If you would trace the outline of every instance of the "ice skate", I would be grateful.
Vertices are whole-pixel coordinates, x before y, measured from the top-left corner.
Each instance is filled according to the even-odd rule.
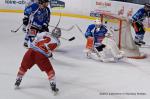
[[[56,86],[56,83],[54,82],[50,82],[51,89],[55,96],[57,94],[59,90]]]
[[[147,44],[143,41],[139,41],[140,44],[144,45]]]
[[[140,42],[134,41],[136,45],[141,46],[142,44]]]
[[[20,78],[19,76],[16,80],[15,85],[15,89],[18,89],[22,80],[21,76]]]

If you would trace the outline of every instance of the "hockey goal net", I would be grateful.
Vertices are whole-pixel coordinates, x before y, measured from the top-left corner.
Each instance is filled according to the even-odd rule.
[[[140,54],[139,48],[136,44],[135,46],[135,43],[134,43],[131,31],[131,25],[128,20],[129,19],[127,19],[124,17],[108,13],[100,13],[100,18],[103,24],[104,24],[109,28],[107,29],[112,29],[113,31],[113,36],[115,41],[118,46],[119,49],[125,52],[125,56],[130,57],[128,58],[141,59],[145,58],[145,55],[141,53]]]

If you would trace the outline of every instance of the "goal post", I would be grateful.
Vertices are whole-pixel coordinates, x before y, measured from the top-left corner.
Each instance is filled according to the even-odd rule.
[[[114,14],[108,13],[99,13],[100,15],[100,17],[99,17],[103,24],[105,24],[108,28],[109,30],[110,28],[113,29],[113,36],[115,41],[118,46],[119,49],[125,52],[125,56],[131,58],[138,59],[142,59],[146,57],[143,53],[141,53],[138,46],[136,45],[135,44],[132,36],[131,29],[131,25],[127,18],[123,17],[124,16],[119,16]]]

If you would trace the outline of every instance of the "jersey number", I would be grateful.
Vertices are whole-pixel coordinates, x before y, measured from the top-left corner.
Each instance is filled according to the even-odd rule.
[[[51,39],[52,38],[48,37],[44,36],[43,38],[44,39],[36,43],[36,46],[40,48],[42,50],[47,53],[50,52],[47,50],[49,50],[53,51],[57,46],[57,44],[55,43],[50,43]],[[47,46],[46,47],[46,45],[47,45]]]

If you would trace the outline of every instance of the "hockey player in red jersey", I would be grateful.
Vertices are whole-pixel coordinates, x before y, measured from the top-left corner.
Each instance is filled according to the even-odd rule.
[[[49,59],[51,56],[52,58],[52,52],[58,47],[60,43],[59,39],[61,35],[61,31],[59,29],[55,28],[52,32],[51,34],[48,32],[44,32],[37,34],[37,35],[35,39],[31,44],[31,48],[29,48],[25,54],[21,63],[21,65],[17,74],[16,82],[15,83],[15,87],[18,88],[21,82],[23,77],[27,71],[28,69],[32,68],[35,63],[40,69],[42,71],[46,72],[47,76],[48,76],[48,80],[50,81],[51,90],[55,92],[59,91],[58,90],[57,86],[56,88],[55,76],[55,72]]]

